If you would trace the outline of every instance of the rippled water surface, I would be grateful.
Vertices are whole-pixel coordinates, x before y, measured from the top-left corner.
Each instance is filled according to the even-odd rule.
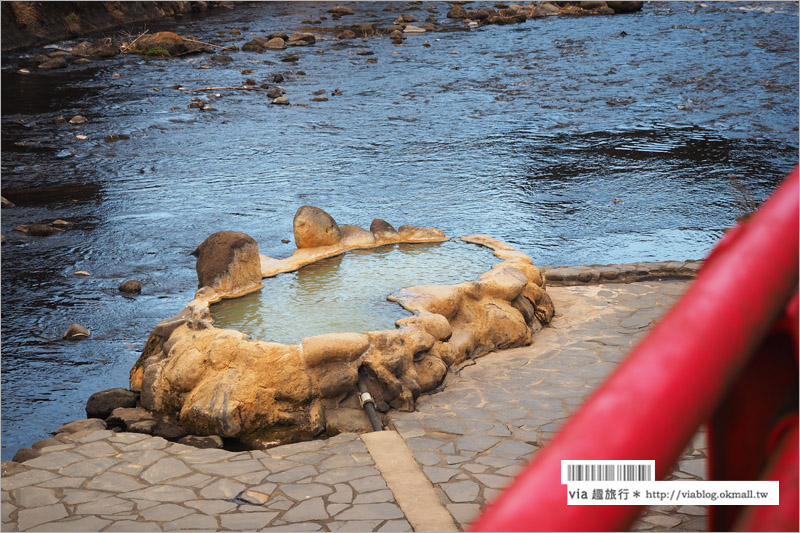
[[[321,39],[313,46],[293,48],[297,64],[280,62],[288,52],[234,53],[231,63],[216,63],[206,54],[165,60],[120,56],[62,70],[17,74],[24,58],[51,49],[2,53],[2,191],[18,207],[2,209],[2,459],[70,420],[83,417],[86,398],[97,390],[126,385],[129,372],[155,323],[178,312],[193,296],[197,283],[191,251],[215,230],[238,230],[254,236],[264,254],[280,258],[291,254],[292,215],[303,204],[319,205],[341,223],[368,227],[372,219],[442,228],[450,237],[483,232],[506,241],[530,255],[536,264],[609,263],[703,257],[740,212],[732,177],[747,185],[755,201],[763,200],[798,160],[798,29],[796,3],[647,3],[641,13],[611,17],[548,18],[515,25],[411,35],[401,47],[382,37],[339,42],[323,30],[342,23],[372,22],[386,28],[399,13],[424,21],[431,3],[353,4],[358,15],[310,26]],[[260,3],[218,10],[207,16],[149,25],[149,31],[169,29],[220,45],[232,44],[231,28],[243,29],[243,38],[304,28],[303,20],[320,21],[329,5]],[[271,106],[264,91],[185,92],[178,89],[239,86],[248,78],[269,83],[271,73],[280,73],[292,106]],[[18,224],[50,221],[59,218],[75,223],[58,236],[30,237],[13,230]],[[93,331],[91,339],[77,343],[58,340],[71,322],[80,322]],[[142,295],[127,299],[116,287],[130,277],[142,281]],[[212,99],[216,112],[186,108],[194,95]],[[54,124],[57,116],[87,115],[86,125]],[[437,2],[438,18],[448,25],[447,4]],[[313,91],[325,90],[328,102],[311,102]],[[108,134],[130,134],[129,140],[103,142]],[[55,44],[69,50],[77,40]]]
[[[499,262],[488,248],[462,242],[451,242],[436,244],[409,244],[354,251],[309,265],[297,271],[264,279],[264,288],[260,291],[238,299],[226,300],[212,306],[211,311],[216,327],[237,329],[256,339],[285,343],[297,343],[304,337],[330,333],[361,332],[394,328],[396,320],[411,315],[397,303],[388,301],[387,297],[400,289],[415,285],[450,284],[473,280]]]

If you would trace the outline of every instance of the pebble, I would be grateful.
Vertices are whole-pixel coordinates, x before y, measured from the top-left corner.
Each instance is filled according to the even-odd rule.
[[[69,120],[69,123],[77,125],[86,123],[88,120],[87,118],[81,115],[76,115]]]

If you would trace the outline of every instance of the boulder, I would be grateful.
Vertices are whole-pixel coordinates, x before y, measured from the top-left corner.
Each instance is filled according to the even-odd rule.
[[[143,54],[153,53],[154,50],[163,50],[168,56],[178,56],[186,53],[198,47],[191,47],[184,38],[172,32],[160,32],[153,34],[145,34],[138,38],[133,44],[133,51]]]
[[[119,428],[128,431],[151,434],[156,422],[154,415],[145,409],[134,407],[130,408],[126,407],[120,407],[114,409],[105,421],[108,427],[115,428]]]
[[[120,53],[120,49],[119,44],[114,42],[111,38],[104,38],[93,43],[86,41],[80,43],[74,47],[70,52],[73,55],[86,58],[89,57],[111,57]]]
[[[361,38],[366,37],[370,37],[376,35],[376,29],[374,25],[369,23],[358,23],[350,25],[347,29],[353,32],[355,36]]]
[[[295,32],[289,36],[289,38],[286,42],[286,46],[305,46],[313,44],[317,41],[314,35],[310,33],[299,32]]]
[[[121,292],[136,294],[141,293],[141,288],[142,290],[141,284],[139,281],[131,279],[124,282],[117,288]]]
[[[459,5],[455,5],[447,12],[447,18],[451,18],[464,19],[469,17],[466,10],[463,6]]]
[[[68,63],[64,57],[54,57],[47,60],[39,64],[38,68],[42,70],[59,69],[68,67]]]
[[[74,323],[68,327],[62,338],[66,340],[82,340],[91,337],[91,331],[87,328],[77,323]]]
[[[268,40],[261,37],[256,37],[251,41],[244,44],[241,48],[242,51],[263,53],[267,48]]]
[[[355,225],[342,225],[340,228],[340,240],[341,244],[347,247],[368,248],[374,246],[376,241],[375,237],[373,233]]]
[[[107,419],[116,408],[136,408],[137,395],[130,390],[123,388],[114,388],[95,393],[90,396],[85,407],[87,418]]]
[[[288,97],[284,96],[279,96],[275,98],[274,98],[271,103],[275,105],[290,105],[290,101]]]
[[[59,440],[54,438],[47,438],[34,442],[31,447],[36,450],[40,450],[47,447],[51,446],[55,446],[64,444],[63,440]]]
[[[606,3],[608,7],[612,9],[616,14],[624,14],[636,12],[642,10],[644,3],[643,1],[607,1]]]
[[[559,8],[553,4],[545,2],[535,7],[532,14],[532,18],[539,18],[558,15],[559,13]]]
[[[327,10],[328,13],[340,15],[351,15],[355,14],[354,10],[348,7],[340,5],[337,5]]]
[[[295,243],[298,249],[333,245],[339,242],[341,235],[340,228],[334,219],[327,213],[321,209],[311,206],[302,206],[295,214],[293,223]]]
[[[20,448],[14,456],[12,460],[15,462],[22,463],[29,460],[34,459],[40,456],[41,454],[38,450],[31,448]]]
[[[286,40],[281,37],[275,37],[268,40],[265,44],[265,48],[273,50],[281,50],[286,48]]]
[[[76,433],[80,431],[93,430],[104,430],[108,428],[104,420],[91,418],[93,419],[87,419],[70,422],[62,426],[54,432],[55,435]]]
[[[269,34],[267,38],[269,39],[280,38],[285,41],[289,41],[289,37],[288,34],[281,32],[274,32],[270,34]]]
[[[227,298],[240,296],[262,288],[260,258],[257,244],[254,239],[245,233],[230,231],[221,231],[211,235],[191,254],[197,257],[196,269],[200,288],[209,287],[215,291],[220,297]]]
[[[386,221],[382,219],[374,219],[370,226],[370,231],[375,235],[376,239],[385,238],[392,238],[397,235],[397,231],[391,224]]]
[[[14,229],[23,233],[34,236],[50,236],[61,232],[63,228],[61,228],[47,224],[24,224],[15,227]]]
[[[596,10],[602,8],[607,7],[607,3],[605,1],[597,0],[587,0],[585,1],[581,1],[577,4],[583,9],[588,10]]]

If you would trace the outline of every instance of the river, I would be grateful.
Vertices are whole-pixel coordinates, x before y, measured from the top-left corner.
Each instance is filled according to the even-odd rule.
[[[549,18],[513,25],[410,35],[400,47],[384,37],[339,41],[319,28],[370,21],[386,28],[399,13],[424,21],[432,4],[444,22],[449,3],[422,4],[350,3],[358,14],[317,24],[319,41],[290,51],[300,57],[296,65],[279,61],[288,52],[232,53],[233,62],[219,63],[206,54],[163,60],[125,54],[57,71],[18,72],[25,58],[54,48],[2,53],[2,190],[17,194],[17,205],[2,212],[2,460],[68,421],[84,417],[85,400],[95,391],[128,385],[128,374],[155,323],[178,312],[197,289],[192,252],[209,234],[222,230],[240,230],[254,237],[265,255],[284,258],[292,252],[292,216],[306,203],[326,209],[339,223],[369,226],[372,219],[442,228],[450,237],[484,232],[513,244],[542,266],[702,258],[741,212],[733,178],[746,186],[756,202],[765,199],[798,160],[798,8],[796,3],[647,3],[639,13],[609,17]],[[170,30],[221,45],[239,44],[229,31],[238,28],[246,40],[280,30],[290,33],[324,17],[330,4],[243,4],[176,21],[148,24],[148,31]],[[269,83],[271,73],[280,73],[292,106],[271,105],[264,91],[185,92],[172,87],[240,86],[246,78]],[[18,225],[58,219],[74,223],[67,230],[49,237],[28,236],[13,229]],[[91,339],[74,343],[59,339],[73,321],[92,329]],[[116,287],[130,277],[143,282],[142,295],[127,298]],[[215,112],[186,108],[193,96],[211,98]],[[87,116],[85,125],[55,124],[56,117]],[[128,140],[104,142],[109,134],[129,134]],[[318,90],[325,90],[326,102],[310,101]],[[54,44],[67,51],[79,40]]]

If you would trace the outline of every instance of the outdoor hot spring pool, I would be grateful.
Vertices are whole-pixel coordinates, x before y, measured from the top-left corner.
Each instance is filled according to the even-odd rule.
[[[211,307],[215,327],[239,330],[255,339],[291,344],[297,344],[305,337],[330,333],[353,332],[394,329],[396,320],[410,315],[399,304],[386,300],[389,295],[403,288],[417,285],[450,284],[473,280],[499,262],[489,248],[457,240],[452,240],[441,243],[399,244],[363,250],[355,250],[310,264],[296,271],[264,279],[264,289],[240,298],[225,300]]]

